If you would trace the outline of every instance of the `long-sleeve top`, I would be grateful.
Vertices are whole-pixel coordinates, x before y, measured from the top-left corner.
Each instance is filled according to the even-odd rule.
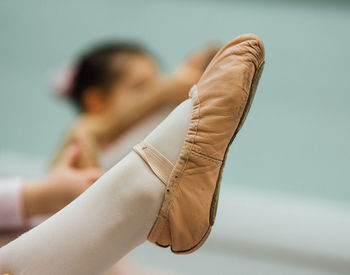
[[[9,179],[0,179],[0,230],[7,230],[18,229],[25,228],[26,224],[23,211],[23,199],[22,195],[23,181],[19,178],[13,178]]]

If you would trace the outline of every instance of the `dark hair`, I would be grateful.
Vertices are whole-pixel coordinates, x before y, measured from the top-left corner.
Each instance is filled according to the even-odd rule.
[[[136,55],[146,55],[147,51],[142,47],[136,44],[123,43],[117,42],[111,42],[113,43],[104,44],[96,47],[82,55],[78,60],[73,78],[68,92],[68,96],[78,108],[81,112],[82,108],[82,101],[84,93],[87,88],[95,86],[106,87],[113,81],[117,80],[120,76],[122,72],[122,68],[113,68],[112,66],[114,58],[119,58],[117,57],[125,54]]]

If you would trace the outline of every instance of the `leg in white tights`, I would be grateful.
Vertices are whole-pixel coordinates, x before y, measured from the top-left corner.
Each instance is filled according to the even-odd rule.
[[[101,274],[131,250],[145,241],[150,230],[157,217],[163,198],[164,186],[136,153],[132,152],[112,168],[84,193],[70,204],[40,225],[0,249],[0,273],[10,273],[15,275],[30,274],[42,275],[53,274]],[[178,106],[146,139],[174,164],[182,147],[187,131],[192,112],[192,102],[190,98]]]

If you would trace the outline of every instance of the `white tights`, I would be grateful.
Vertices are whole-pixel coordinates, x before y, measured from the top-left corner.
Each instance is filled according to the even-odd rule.
[[[136,153],[131,152],[106,173],[84,193],[63,209],[41,224],[0,249],[0,273],[8,273],[16,275],[29,274],[43,275],[68,274],[101,274],[135,247],[144,242],[155,221],[163,199],[164,191],[164,186]],[[156,148],[174,164],[182,147],[187,131],[192,111],[192,101],[188,99],[177,107],[157,128],[150,133],[146,140]]]

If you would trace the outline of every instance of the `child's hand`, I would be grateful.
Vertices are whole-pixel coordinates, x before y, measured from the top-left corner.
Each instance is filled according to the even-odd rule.
[[[67,148],[59,162],[48,176],[46,179],[34,181],[25,181],[23,192],[24,200],[24,212],[26,217],[36,216],[34,215],[53,214],[68,204],[82,193],[102,175],[102,171],[96,168],[80,169],[75,169],[75,163],[79,155],[79,147],[72,145]]]

